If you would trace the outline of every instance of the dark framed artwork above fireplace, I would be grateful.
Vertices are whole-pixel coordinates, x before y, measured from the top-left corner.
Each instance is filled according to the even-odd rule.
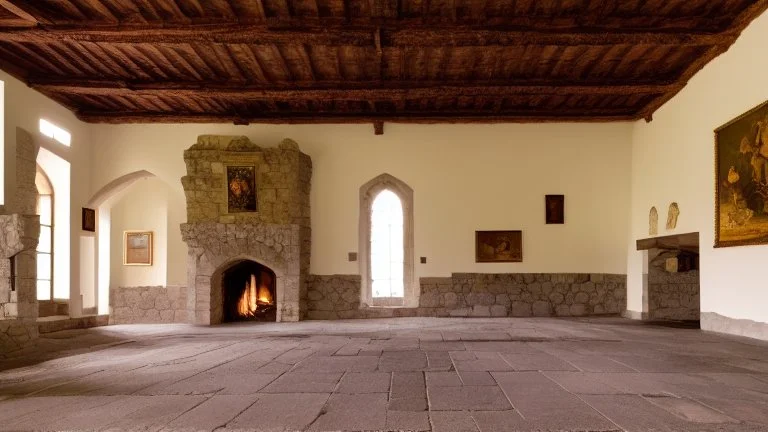
[[[257,197],[256,172],[255,166],[245,166],[231,165],[226,167],[227,185],[227,209],[229,213],[258,212]]]

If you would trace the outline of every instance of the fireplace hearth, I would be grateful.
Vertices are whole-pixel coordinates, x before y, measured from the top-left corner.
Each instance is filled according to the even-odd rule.
[[[222,295],[224,316],[222,320],[226,322],[243,321],[276,321],[276,274],[268,268],[252,261],[245,260],[232,266],[229,270],[223,272],[221,285],[223,290]]]

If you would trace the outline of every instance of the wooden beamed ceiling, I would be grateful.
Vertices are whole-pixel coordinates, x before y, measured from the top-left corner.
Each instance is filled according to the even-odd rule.
[[[161,0],[64,0],[48,1],[0,0],[0,68],[71,109],[84,121],[113,123],[142,122],[328,123],[371,122],[381,131],[383,122],[475,122],[618,121],[650,118],[655,111],[678,92],[699,69],[728,49],[752,20],[768,9],[768,0]]]

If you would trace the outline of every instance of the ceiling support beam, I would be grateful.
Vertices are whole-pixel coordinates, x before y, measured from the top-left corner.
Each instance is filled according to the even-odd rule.
[[[663,94],[681,89],[682,85],[675,83],[581,85],[552,81],[548,83],[508,83],[495,82],[487,84],[450,85],[413,82],[409,84],[402,82],[376,84],[366,83],[366,87],[334,82],[324,86],[322,82],[315,82],[313,87],[287,82],[290,87],[248,85],[240,83],[215,83],[211,82],[189,83],[128,83],[121,81],[62,80],[30,78],[27,85],[42,92],[104,96],[159,96],[182,97],[211,97],[227,99],[311,100],[390,100],[415,99],[450,96],[491,96],[498,97],[520,95],[614,95]]]
[[[284,115],[273,113],[264,116],[189,114],[114,112],[109,113],[101,111],[78,112],[77,117],[86,122],[115,124],[134,123],[210,123],[265,124],[369,124],[379,122],[422,124],[455,124],[474,123],[482,124],[505,123],[560,123],[564,122],[595,123],[638,120],[638,117],[623,110],[611,109],[601,109],[599,110],[573,110],[554,115],[531,111],[485,115],[477,112],[454,112],[448,111],[436,113],[422,112],[406,113],[390,116],[320,115],[316,113],[292,113]]]
[[[664,32],[643,31],[633,32],[620,31],[604,32],[569,30],[536,30],[514,31],[466,27],[385,27],[357,28],[350,26],[333,26],[305,29],[273,29],[263,25],[236,24],[175,26],[167,24],[163,26],[132,25],[114,26],[49,26],[30,28],[14,28],[0,29],[0,41],[45,43],[50,42],[139,43],[164,44],[211,43],[306,44],[336,46],[370,46],[378,49],[382,46],[413,47],[536,45],[581,46],[635,45],[642,44],[688,46],[706,46],[732,43],[739,34],[730,33]]]

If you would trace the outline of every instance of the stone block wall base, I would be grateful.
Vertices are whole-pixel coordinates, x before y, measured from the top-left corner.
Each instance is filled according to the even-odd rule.
[[[768,341],[768,323],[755,321],[746,319],[739,319],[727,317],[713,312],[701,312],[700,325],[702,330],[726,334],[746,337]]]
[[[467,274],[457,273],[449,277],[425,277],[420,279],[420,294],[417,308],[361,308],[361,279],[359,275],[310,275],[307,281],[308,289],[308,318],[313,319],[337,319],[374,318],[406,316],[441,317],[504,317],[617,315],[626,308],[626,276],[607,274]]]
[[[29,345],[33,344],[39,335],[37,323],[29,320],[0,320],[0,358],[10,355],[24,348]]]
[[[110,309],[109,324],[167,323],[187,323],[187,288],[178,286],[153,286],[151,287],[119,287],[110,289]]]

